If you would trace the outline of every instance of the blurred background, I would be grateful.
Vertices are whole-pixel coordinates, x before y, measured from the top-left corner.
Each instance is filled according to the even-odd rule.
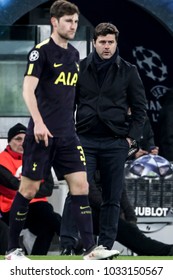
[[[72,2],[78,5],[81,13],[78,31],[74,41],[72,43],[79,50],[81,58],[85,57],[92,49],[92,37],[93,29],[98,23],[107,21],[116,25],[120,32],[119,41],[118,45],[121,56],[137,66],[145,87],[148,105],[147,112],[154,132],[155,142],[159,146],[159,129],[158,118],[167,92],[173,88],[173,57],[172,53],[173,45],[173,0],[108,0],[103,3],[103,1],[95,0],[91,1],[85,0],[73,0]],[[11,126],[18,122],[27,125],[29,115],[22,98],[22,85],[28,51],[38,42],[50,36],[51,29],[50,25],[49,8],[54,1],[36,0],[0,0],[0,151],[5,147],[7,132]],[[173,237],[172,233],[173,225],[173,180],[171,176],[165,181],[155,178],[143,178],[131,175],[127,165],[126,180],[127,188],[138,217],[138,224],[145,233],[158,239],[173,244]],[[61,213],[67,189],[62,190],[65,184],[56,182],[56,186],[54,194],[51,199],[56,208],[58,198],[59,204],[57,211]]]

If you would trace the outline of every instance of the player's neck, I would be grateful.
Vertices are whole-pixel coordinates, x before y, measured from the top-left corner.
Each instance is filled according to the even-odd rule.
[[[53,32],[51,36],[51,37],[55,43],[56,44],[61,47],[65,49],[67,49],[68,45],[68,40],[65,39],[59,36],[58,37],[56,33],[56,36]]]

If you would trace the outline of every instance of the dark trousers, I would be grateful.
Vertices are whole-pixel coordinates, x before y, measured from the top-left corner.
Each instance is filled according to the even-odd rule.
[[[47,202],[40,201],[40,202],[29,203],[29,209],[27,217],[24,228],[28,228],[36,237],[31,253],[31,255],[46,255],[48,251],[51,244],[51,242],[55,233],[59,236],[60,235],[60,231],[61,217],[59,214],[55,213],[51,204]],[[9,212],[7,212],[2,214],[3,218],[2,218],[8,225],[9,221]]]
[[[8,241],[9,229],[7,224],[0,219],[0,255],[4,255],[7,250],[8,246]]]
[[[116,238],[117,234],[117,230],[119,214],[120,202],[123,187],[124,171],[124,166],[127,156],[129,148],[128,144],[126,139],[111,137],[103,137],[87,136],[79,135],[84,151],[86,159],[87,169],[88,182],[91,183],[94,179],[96,169],[99,168],[102,185],[102,200],[103,202],[101,206],[100,212],[99,237],[98,244],[106,247],[109,249],[111,249]],[[62,221],[61,232],[61,238],[67,234],[73,236],[72,232],[71,232],[75,224],[72,213],[70,213],[70,201],[65,203]],[[71,215],[71,218],[68,216]]]
[[[173,253],[173,245],[166,244],[150,238],[151,237],[148,237],[138,228],[136,224],[133,224],[121,218],[119,218],[117,235],[116,240],[124,246],[131,250],[138,255],[149,256],[163,256],[172,255]],[[75,247],[75,241],[78,237],[78,233],[77,229],[73,226],[71,229],[70,233],[72,234],[73,238],[69,238],[69,233],[67,230],[66,233],[66,238],[62,237],[62,242],[64,246],[69,247]],[[93,226],[94,234],[99,237],[99,217],[100,213],[99,209],[96,209],[92,208],[93,220]],[[70,205],[70,197],[69,195],[66,199],[66,205]],[[72,213],[70,213],[68,227],[72,222],[71,217]]]
[[[117,238],[116,241],[117,241],[134,252],[138,255],[149,256],[165,256],[169,255],[171,248],[173,248],[173,245],[166,244],[150,238],[145,235],[142,231],[141,232],[137,226],[137,225],[130,223],[120,218],[119,221]]]
[[[33,203],[30,203],[29,208],[29,210],[25,226],[25,228],[28,228],[31,232],[37,236],[32,249],[31,254],[32,255],[46,255],[48,251],[51,244],[51,242],[55,234],[60,235],[60,231],[61,217],[58,213],[55,213],[51,204],[47,202],[37,202]]]

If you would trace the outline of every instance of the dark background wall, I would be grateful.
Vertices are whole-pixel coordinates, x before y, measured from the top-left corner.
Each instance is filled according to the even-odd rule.
[[[98,0],[92,1],[93,5],[89,5],[84,1],[74,0],[75,3],[79,5],[81,12],[87,16],[94,26],[102,21],[109,21],[115,24],[118,28],[120,32],[119,45],[120,55],[131,62],[137,65],[146,90],[146,93],[148,101],[148,112],[155,134],[156,141],[157,143],[158,119],[159,111],[162,105],[162,98],[167,90],[169,88],[173,86],[173,66],[172,51],[173,41],[171,21],[167,21],[172,15],[172,5],[170,5],[170,1],[146,1],[117,1],[107,0],[105,6]]]

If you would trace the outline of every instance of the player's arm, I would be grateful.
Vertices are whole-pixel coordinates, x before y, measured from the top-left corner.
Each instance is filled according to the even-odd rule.
[[[43,140],[45,142],[45,146],[48,146],[48,137],[53,137],[49,130],[47,128],[43,121],[43,120],[38,108],[37,101],[35,94],[35,91],[38,84],[39,80],[37,77],[31,76],[25,76],[23,84],[23,97],[25,101],[27,107],[32,117],[34,124],[34,133],[36,142],[39,143],[40,140]]]

